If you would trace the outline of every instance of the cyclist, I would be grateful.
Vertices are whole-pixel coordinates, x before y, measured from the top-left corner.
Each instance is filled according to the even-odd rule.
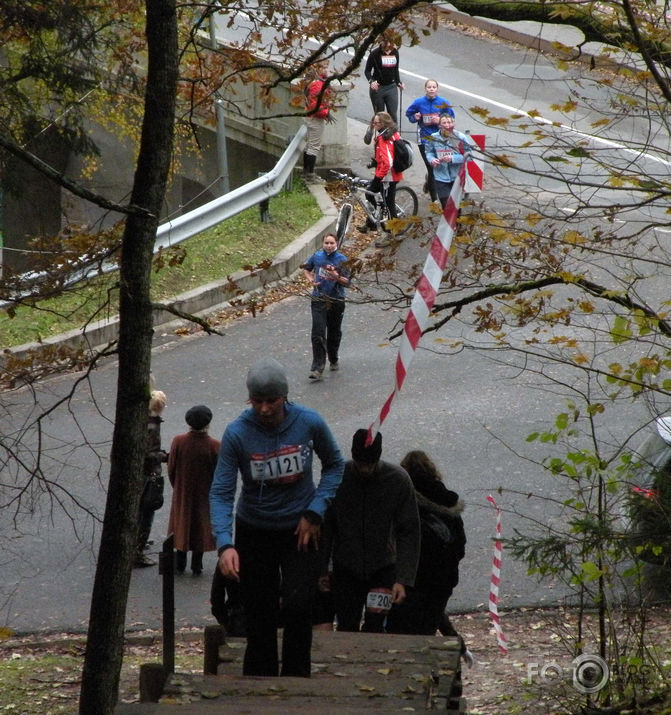
[[[403,177],[403,173],[393,170],[394,150],[394,141],[401,138],[396,125],[390,114],[386,112],[377,112],[371,123],[377,132],[375,140],[375,157],[373,163],[375,170],[375,174],[368,186],[367,200],[373,205],[374,199],[371,194],[380,192],[384,197],[390,218],[396,218],[396,185]],[[366,223],[356,228],[363,233],[376,229],[376,224],[368,217]],[[388,241],[376,241],[376,245],[387,245]]]

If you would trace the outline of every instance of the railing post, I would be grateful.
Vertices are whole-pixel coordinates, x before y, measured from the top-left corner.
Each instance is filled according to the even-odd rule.
[[[273,221],[272,217],[269,210],[269,204],[270,198],[266,197],[259,202],[260,219],[261,223],[269,223]],[[259,172],[258,175],[260,177],[264,176],[266,172]]]
[[[174,582],[175,567],[174,548],[174,535],[170,534],[163,544],[162,551],[159,556],[159,573],[163,578],[162,588],[163,602],[163,667],[166,679],[170,674],[174,673],[175,663],[175,605]]]
[[[162,663],[150,663],[141,665],[139,678],[140,684],[140,702],[158,702],[170,675],[174,673],[175,661],[175,626],[174,603],[174,565],[175,561],[173,552],[174,540],[172,533],[163,543],[162,551],[159,555],[159,575],[163,576],[162,589],[163,623],[163,656]]]

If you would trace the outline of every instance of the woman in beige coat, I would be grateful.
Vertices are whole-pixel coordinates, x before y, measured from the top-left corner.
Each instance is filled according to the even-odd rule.
[[[168,477],[173,488],[168,533],[173,533],[176,552],[176,568],[178,573],[183,573],[186,567],[188,550],[192,552],[191,569],[194,575],[202,574],[202,559],[204,551],[213,551],[216,547],[212,532],[209,513],[209,492],[220,446],[219,441],[209,436],[208,428],[212,418],[212,411],[204,405],[196,405],[186,412],[185,419],[190,428],[189,432],[178,435],[172,441],[168,461]]]

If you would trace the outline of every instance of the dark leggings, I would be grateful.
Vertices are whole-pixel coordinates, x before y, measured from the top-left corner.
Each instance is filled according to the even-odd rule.
[[[387,85],[381,85],[378,90],[369,90],[370,99],[375,113],[386,111],[390,115],[396,124],[399,99],[398,101],[398,89],[395,83]]]
[[[419,143],[419,150],[427,170],[427,184],[432,202],[437,200],[437,198],[433,168],[426,156],[426,148],[424,143]]]

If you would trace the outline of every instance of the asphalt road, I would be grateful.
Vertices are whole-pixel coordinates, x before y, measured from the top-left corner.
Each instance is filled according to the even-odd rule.
[[[496,514],[486,498],[501,486],[518,492],[501,497],[504,536],[520,525],[516,510],[547,524],[558,517],[548,505],[525,498],[527,493],[540,487],[546,475],[528,458],[545,454],[525,442],[525,437],[563,408],[563,400],[514,367],[475,352],[452,352],[449,342],[467,328],[454,328],[423,341],[403,390],[382,429],[384,458],[396,462],[410,449],[426,449],[442,469],[448,485],[466,500],[467,555],[461,567],[461,581],[450,602],[450,609],[462,611],[487,607]],[[184,430],[183,414],[192,404],[205,403],[215,412],[211,432],[219,437],[227,423],[246,407],[245,377],[248,366],[261,355],[272,354],[286,364],[290,380],[290,398],[322,412],[347,455],[354,430],[370,425],[392,388],[396,346],[387,337],[403,314],[371,303],[352,302],[346,310],[340,372],[327,374],[323,382],[311,383],[307,378],[310,361],[308,298],[292,297],[273,305],[255,317],[244,317],[228,327],[224,336],[177,336],[159,331],[153,361],[156,384],[169,395],[162,438],[166,449],[174,435]],[[86,629],[99,528],[96,519],[102,517],[117,368],[112,360],[93,373],[90,384],[44,422],[44,471],[67,488],[90,513],[86,516],[54,482],[51,501],[42,498],[35,513],[18,512],[15,517],[16,530],[7,518],[0,528],[2,583],[0,587],[0,622],[17,631]],[[422,95],[423,67],[468,91],[516,106],[528,102],[531,78],[501,82],[500,78],[537,61],[526,51],[450,32],[430,37],[420,48],[403,49],[407,98]],[[504,554],[500,594],[501,608],[557,602],[560,587],[526,578],[524,567]],[[159,625],[161,584],[156,568],[133,571],[127,618],[128,628]],[[201,626],[209,622],[209,577],[183,576],[176,583],[176,617],[178,626]],[[350,114],[354,166],[363,172],[367,152],[358,139],[370,114],[366,88],[359,85],[352,95]],[[38,389],[42,405],[54,403],[70,390],[74,377],[68,376],[45,381]],[[422,241],[406,241],[400,248],[398,270],[406,271],[423,257]],[[12,429],[31,422],[26,391],[0,420],[12,421]],[[549,112],[554,92],[547,78],[548,68],[534,87],[533,108],[541,105]],[[158,542],[167,530],[168,506],[157,512],[152,535]],[[416,165],[406,178],[421,187],[421,169]],[[506,202],[505,183],[496,183],[497,201]],[[214,568],[215,554],[205,555],[205,574]],[[496,132],[491,140],[502,145],[511,140]],[[466,99],[449,96],[465,114]],[[459,118],[459,128],[477,130]],[[83,445],[87,439],[96,450]]]

